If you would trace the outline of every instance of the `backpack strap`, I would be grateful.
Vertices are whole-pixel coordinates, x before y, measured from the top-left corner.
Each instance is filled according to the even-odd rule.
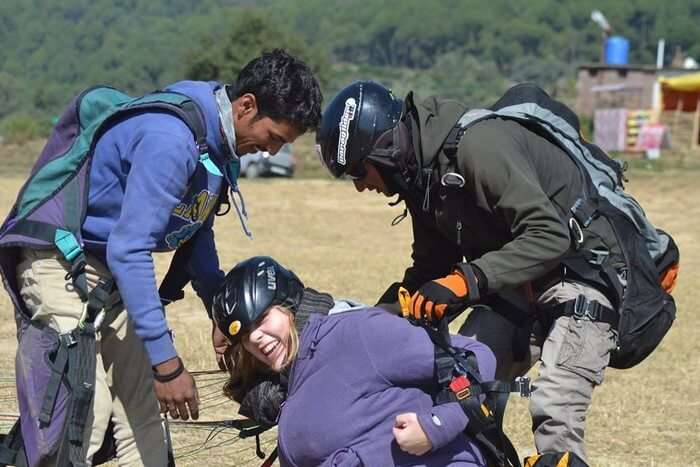
[[[123,116],[123,112],[127,111],[160,110],[173,114],[179,118],[186,124],[193,134],[198,149],[201,155],[208,155],[208,146],[206,142],[207,133],[206,124],[202,111],[196,103],[187,95],[174,91],[158,91],[146,95],[128,104],[125,109],[116,113]]]
[[[453,160],[457,150],[460,141],[463,135],[466,130],[466,127],[464,127],[457,122],[452,128],[448,134],[443,144],[442,150],[448,158],[448,159]]]
[[[449,132],[442,145],[441,150],[450,162],[452,166],[456,165],[456,154],[459,142],[468,128],[481,121],[496,116],[492,110],[476,108],[468,111],[461,116]]]

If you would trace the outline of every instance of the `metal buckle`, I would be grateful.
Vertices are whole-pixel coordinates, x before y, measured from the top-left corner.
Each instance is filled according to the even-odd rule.
[[[73,335],[72,333],[68,332],[69,333],[60,334],[59,336],[59,340],[61,344],[67,348],[71,347],[77,343],[77,341]]]
[[[588,260],[589,263],[598,266],[602,265],[605,261],[609,255],[609,251],[605,250],[597,249],[591,249],[590,252],[592,256],[592,259]]]
[[[568,223],[569,228],[572,234],[574,234],[574,239],[576,243],[576,249],[578,249],[583,242],[584,238],[583,232],[577,220],[573,217],[570,217]]]
[[[460,174],[455,172],[449,172],[444,174],[441,178],[441,185],[447,187],[461,188],[465,185],[465,181],[464,177]]]
[[[603,308],[601,304],[596,301],[587,299],[584,295],[579,295],[575,300],[574,304],[573,317],[578,320],[586,318],[591,321],[599,321],[601,317]]]
[[[519,393],[520,397],[525,398],[529,398],[531,394],[530,379],[528,376],[523,376],[515,378],[514,382],[515,386],[515,390]]]
[[[89,314],[88,311],[88,302],[84,302],[80,317],[78,323],[78,328],[82,329],[84,328]]]
[[[574,303],[573,315],[575,319],[582,319],[587,317],[590,318],[589,311],[589,306],[590,302],[586,297],[582,295],[578,295],[575,300]]]

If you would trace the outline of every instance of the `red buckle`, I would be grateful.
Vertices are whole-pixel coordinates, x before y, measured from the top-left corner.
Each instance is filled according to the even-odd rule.
[[[470,387],[471,383],[465,375],[460,375],[460,376],[453,378],[449,385],[449,386],[452,391],[456,396],[459,401],[470,396],[471,392]]]

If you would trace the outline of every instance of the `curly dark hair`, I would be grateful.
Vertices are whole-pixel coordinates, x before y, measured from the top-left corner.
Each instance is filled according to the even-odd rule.
[[[256,98],[260,117],[268,117],[276,121],[284,121],[288,122],[302,133],[311,130],[316,130],[320,121],[322,96],[319,83],[308,65],[282,49],[274,49],[251,61],[241,70],[235,83],[228,88],[228,97],[232,101],[246,93],[254,94]]]

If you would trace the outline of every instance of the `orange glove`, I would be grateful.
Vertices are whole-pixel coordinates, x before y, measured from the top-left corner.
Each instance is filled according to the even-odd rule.
[[[467,278],[461,270],[455,270],[450,274],[442,278],[425,283],[411,298],[410,307],[411,316],[417,320],[425,319],[430,322],[437,321],[443,318],[448,311],[452,311],[468,304],[469,300],[478,297],[478,291],[475,277]]]

